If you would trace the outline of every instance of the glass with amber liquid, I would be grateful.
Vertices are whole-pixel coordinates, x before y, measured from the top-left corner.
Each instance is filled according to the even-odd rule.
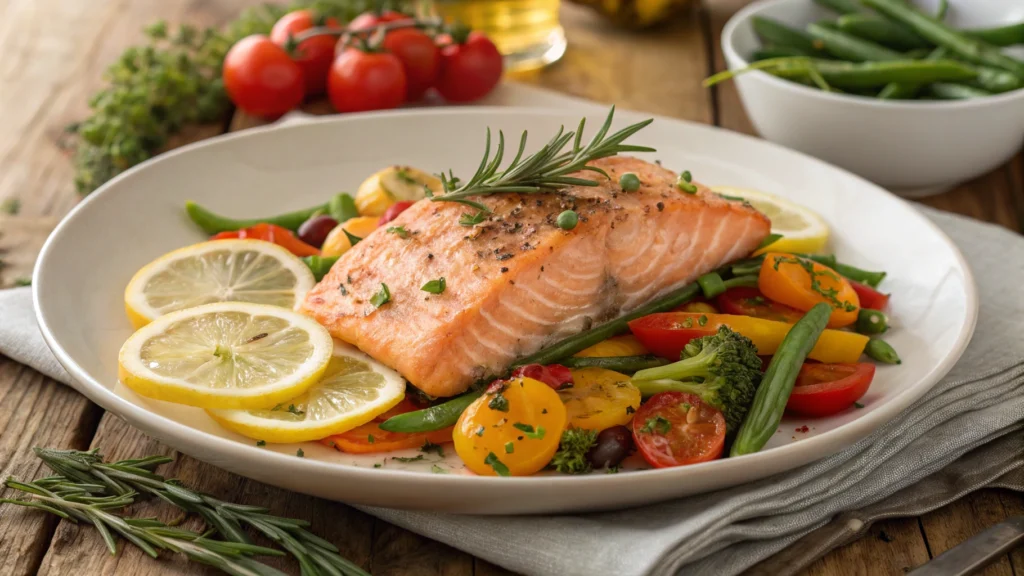
[[[473,29],[482,31],[490,37],[504,56],[507,70],[522,70],[541,67],[557,60],[564,54],[566,42],[563,30],[559,23],[559,0],[434,0],[433,9],[447,22],[459,22]]]

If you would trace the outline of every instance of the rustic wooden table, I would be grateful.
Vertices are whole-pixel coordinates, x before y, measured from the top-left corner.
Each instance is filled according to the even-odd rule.
[[[85,115],[87,96],[100,85],[103,69],[128,45],[139,42],[141,26],[158,19],[207,25],[225,22],[253,0],[10,0],[0,4],[0,106],[4,120],[0,129],[0,201],[14,197],[22,202],[18,216],[0,216],[0,246],[6,266],[0,273],[0,285],[8,286],[29,275],[37,252],[52,227],[79,199],[73,188],[71,166],[58,144],[63,126]],[[519,76],[520,80],[602,102],[752,132],[736,95],[729,83],[709,92],[698,81],[723,65],[717,37],[724,23],[746,0],[704,0],[686,17],[663,29],[633,34],[614,29],[585,10],[567,5],[562,10],[570,47],[563,60],[548,69]],[[238,477],[182,455],[165,473],[225,499],[270,505],[276,513],[312,520],[313,530],[339,546],[345,555],[378,575],[493,575],[504,570],[339,504],[291,493]],[[174,452],[139,432],[70,389],[0,355],[0,475],[31,478],[46,474],[30,447],[98,448],[110,459]],[[865,538],[832,552],[807,569],[805,574],[899,574],[1011,515],[1024,513],[1024,497],[1002,490],[983,490],[919,518],[893,519],[875,524]],[[153,561],[129,545],[116,558],[107,554],[96,531],[33,510],[0,506],[0,575],[47,574],[184,574],[201,570],[176,556]],[[925,203],[1019,230],[1024,220],[1024,157],[1019,156],[1008,165]],[[240,114],[221,126],[201,126],[180,137],[179,144],[259,123]],[[1024,575],[1024,550],[1018,550],[987,569],[989,575]],[[136,513],[149,515],[144,503]]]

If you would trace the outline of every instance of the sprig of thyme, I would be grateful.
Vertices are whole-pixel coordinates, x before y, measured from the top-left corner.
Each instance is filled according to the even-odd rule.
[[[482,196],[500,193],[517,193],[524,194],[547,193],[569,186],[597,186],[597,181],[567,175],[581,171],[591,171],[608,178],[606,171],[586,164],[595,160],[616,155],[623,152],[655,152],[651,147],[622,144],[625,140],[651,123],[653,118],[629,126],[608,136],[615,110],[613,105],[604,123],[588,144],[583,146],[582,139],[586,118],[581,119],[576,131],[565,132],[562,125],[555,136],[536,153],[523,157],[527,141],[527,130],[522,133],[517,154],[505,169],[498,171],[503,159],[505,144],[503,132],[499,131],[498,145],[492,158],[491,153],[491,130],[487,130],[484,155],[473,177],[461,183],[452,177],[451,172],[440,174],[444,194],[431,196],[431,201],[456,202],[471,206],[483,213],[489,213],[490,209],[483,204],[468,199],[473,196]],[[571,140],[572,148],[566,152],[561,151]]]

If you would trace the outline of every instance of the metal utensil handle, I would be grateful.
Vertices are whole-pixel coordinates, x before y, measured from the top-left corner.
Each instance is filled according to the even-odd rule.
[[[1024,516],[1016,516],[989,528],[942,554],[908,574],[908,576],[965,576],[980,570],[1003,554],[1024,543]]]

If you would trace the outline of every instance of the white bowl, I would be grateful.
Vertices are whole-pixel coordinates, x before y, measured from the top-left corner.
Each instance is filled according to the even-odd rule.
[[[909,198],[937,193],[996,168],[1014,155],[1024,141],[1024,89],[980,99],[961,101],[884,101],[867,97],[833,94],[774,77],[764,72],[749,72],[734,79],[751,122],[763,137],[845,168]],[[768,17],[802,30],[807,24],[836,14],[808,0],[763,0],[747,6],[727,22],[722,35],[722,47],[729,70],[742,69],[749,64],[747,59],[761,44],[752,27],[752,16]],[[947,21],[956,28],[993,26],[1024,20],[1024,3],[1017,0],[951,0]],[[917,2],[925,10],[935,9],[936,0]],[[1020,58],[1021,50],[1009,51]]]

